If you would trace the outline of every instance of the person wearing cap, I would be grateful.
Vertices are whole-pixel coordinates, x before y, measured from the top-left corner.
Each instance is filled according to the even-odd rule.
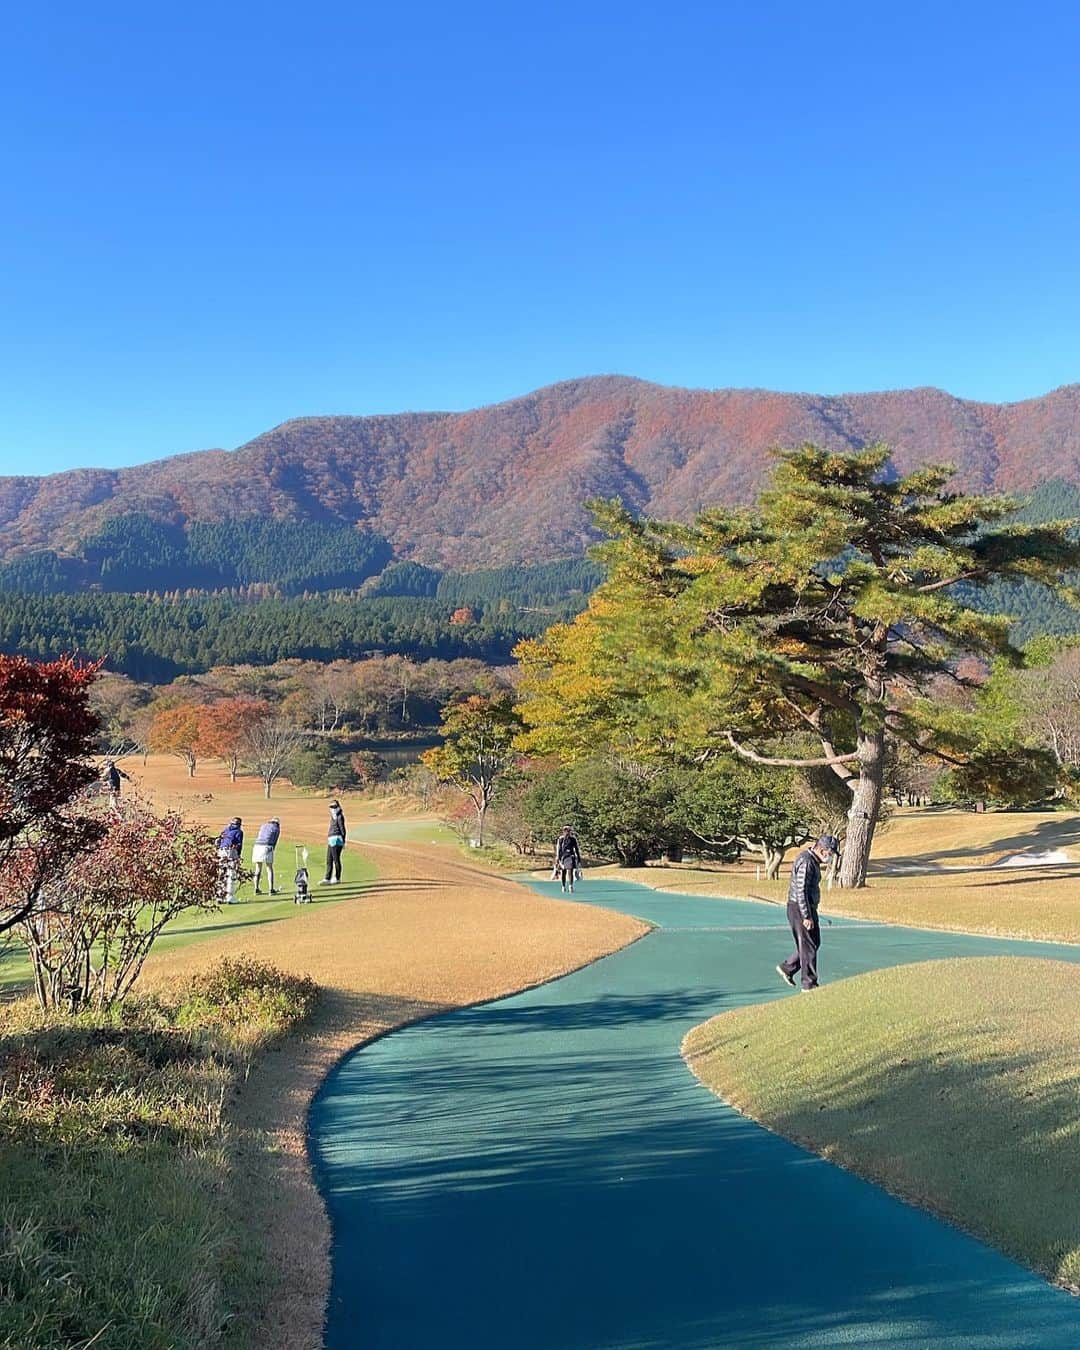
[[[233,817],[218,838],[217,847],[224,877],[224,903],[230,904],[237,903],[235,895],[244,840],[241,817]]]
[[[326,863],[326,871],[323,884],[338,884],[341,879],[341,856],[346,840],[346,826],[342,808],[336,798],[329,801],[330,818],[328,828]]]
[[[261,894],[261,878],[264,865],[266,869],[269,891],[272,896],[278,894],[274,884],[274,853],[280,834],[280,821],[275,817],[260,826],[252,852],[252,860],[254,868],[254,889],[256,896]]]
[[[799,853],[792,867],[787,902],[787,915],[795,939],[796,949],[793,955],[775,968],[787,985],[795,987],[795,972],[801,972],[801,992],[810,992],[818,987],[817,956],[820,945],[819,916],[821,865],[839,851],[839,843],[835,836],[824,835],[812,846]]]

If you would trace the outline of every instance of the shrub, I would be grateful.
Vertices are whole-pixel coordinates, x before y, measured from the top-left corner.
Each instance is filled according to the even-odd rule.
[[[236,1191],[222,1127],[225,1106],[254,1055],[311,1011],[318,994],[312,983],[246,957],[222,961],[173,994],[130,1001],[108,1012],[88,1010],[73,1018],[40,1012],[30,999],[0,1007],[0,1131],[6,1143],[0,1174],[0,1348],[23,1350],[99,1345],[105,1350],[196,1350],[221,1343],[248,1308],[263,1256],[242,1223],[243,1199]]]
[[[295,786],[316,788],[323,790],[342,790],[357,785],[358,777],[347,752],[321,741],[295,752],[289,762],[288,777]]]
[[[255,1027],[271,1035],[280,1034],[308,1016],[318,1000],[318,988],[311,979],[287,974],[268,964],[243,955],[235,958],[224,957],[207,970],[192,977],[187,994],[177,1009],[177,1023],[183,1026],[242,1026]]]

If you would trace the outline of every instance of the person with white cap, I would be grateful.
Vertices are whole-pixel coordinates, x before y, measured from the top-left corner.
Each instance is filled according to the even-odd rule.
[[[801,972],[801,992],[810,992],[818,987],[817,956],[820,945],[820,931],[819,918],[821,865],[839,851],[839,841],[834,835],[822,835],[814,845],[801,851],[792,866],[787,903],[787,914],[795,940],[795,953],[775,968],[788,986],[795,987],[795,973]]]

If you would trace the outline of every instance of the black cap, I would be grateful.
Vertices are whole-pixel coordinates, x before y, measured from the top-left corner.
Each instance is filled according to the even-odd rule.
[[[823,835],[818,839],[816,847],[828,851],[829,853],[836,854],[840,852],[840,844],[837,837],[830,835]]]

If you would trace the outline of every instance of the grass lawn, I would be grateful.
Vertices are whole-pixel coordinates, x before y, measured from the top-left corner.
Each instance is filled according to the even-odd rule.
[[[1080,942],[1080,869],[1044,868],[1005,871],[937,874],[891,878],[872,877],[867,886],[857,890],[823,892],[821,912],[911,926],[1049,941]],[[783,905],[787,891],[787,878],[772,883],[758,880],[744,869],[727,868],[655,867],[611,870],[620,879],[639,881],[656,889],[733,898],[763,898]]]
[[[377,866],[358,846],[347,846],[342,856],[342,882],[333,886],[313,885],[313,900],[310,906],[298,907],[292,903],[294,864],[293,841],[287,841],[277,847],[276,882],[282,894],[278,897],[255,897],[251,882],[237,889],[237,905],[223,906],[215,912],[192,910],[179,915],[168,925],[152,949],[157,955],[258,925],[315,913],[328,905],[358,896],[377,877]],[[30,964],[21,945],[14,941],[0,950],[0,987],[13,988],[27,984],[31,977]],[[325,852],[309,845],[309,870],[313,884],[321,880]],[[248,847],[245,863],[251,858]]]
[[[169,998],[134,998],[113,1014],[86,1014],[67,1019],[42,1015],[30,1000],[10,1002],[0,1011],[0,1344],[6,1350],[52,1350],[94,1346],[102,1350],[186,1350],[246,1344],[245,1332],[262,1311],[255,1305],[265,1259],[259,1236],[247,1226],[243,1178],[233,1171],[223,1109],[258,1054],[309,1015],[317,995],[313,984],[242,960],[201,972]]]
[[[905,808],[894,812],[876,838],[868,884],[859,890],[823,892],[822,912],[904,925],[1051,941],[1080,942],[1080,816],[1066,813],[976,813],[947,810]],[[753,864],[692,866],[679,865],[613,870],[612,875],[663,890],[732,898],[759,898],[782,904],[786,900],[788,866],[796,854],[790,851],[779,882],[758,880]],[[1003,868],[993,866],[1012,854],[1060,851],[1069,861],[1061,864]]]
[[[883,970],[837,983],[809,996],[738,1010],[704,1023],[688,1035],[682,1048],[691,1068],[708,1087],[763,1125],[881,1184],[896,1194],[946,1217],[1050,1278],[1080,1290],[1080,1113],[1076,1074],[1080,1056],[1080,970],[1073,964],[1010,957],[941,961]]]

